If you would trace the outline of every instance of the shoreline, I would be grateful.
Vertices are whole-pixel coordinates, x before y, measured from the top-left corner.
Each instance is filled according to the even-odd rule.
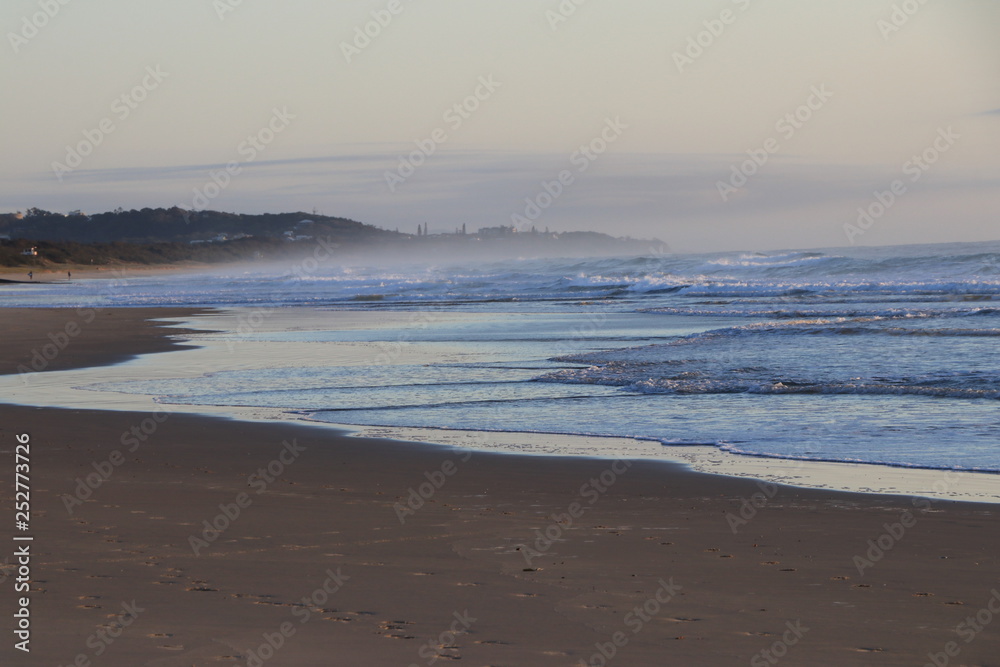
[[[573,441],[600,443],[602,450],[610,443],[619,443],[611,449],[620,457],[646,461],[662,461],[680,465],[694,473],[716,475],[736,479],[747,479],[803,489],[878,496],[912,497],[1000,506],[1000,476],[996,473],[939,468],[918,468],[869,463],[840,462],[734,454],[709,445],[699,446],[665,447],[661,456],[650,457],[630,446],[644,441],[634,438],[510,431],[474,431],[461,429],[379,426],[327,423],[304,420],[308,423],[319,423],[345,431],[353,438],[384,438],[405,442],[417,442],[462,448],[464,443],[492,442],[494,446],[484,451],[496,451],[508,456],[584,458],[608,461],[616,459],[616,454],[588,454],[581,448],[578,454],[558,454],[522,451],[533,443],[550,442],[554,439],[566,440],[569,448]],[[496,442],[516,443],[520,448],[497,449]]]
[[[133,316],[159,315],[158,331],[174,340],[172,349],[185,349],[185,355],[177,358],[154,355],[135,361],[140,365],[116,370],[109,364],[93,369],[47,378],[35,374],[29,387],[21,388],[22,403],[59,408],[102,409],[102,403],[112,398],[117,410],[162,410],[193,415],[214,415],[255,422],[303,423],[349,431],[357,438],[373,434],[379,438],[459,447],[472,441],[478,450],[518,455],[541,455],[609,459],[616,455],[634,459],[659,460],[682,464],[694,471],[815,489],[1000,504],[1000,474],[943,468],[921,468],[874,463],[825,461],[736,454],[713,445],[664,446],[656,439],[515,431],[499,431],[333,424],[281,409],[155,403],[146,395],[79,391],[76,387],[140,377],[173,376],[187,372],[198,374],[227,370],[237,360],[225,353],[226,346],[215,340],[184,340],[184,336],[229,330],[245,313],[244,309],[146,309],[133,311]],[[345,327],[362,326],[373,317],[366,311],[338,311]],[[384,324],[407,314],[380,313],[377,318]],[[248,357],[256,357],[250,341],[240,341]],[[309,326],[311,315],[306,313],[296,326]],[[307,353],[306,348],[289,353],[290,360]],[[260,353],[275,354],[274,348],[261,348]]]
[[[208,271],[220,266],[228,266],[244,264],[246,262],[233,262],[213,264],[193,262],[184,263],[146,264],[131,264],[127,263],[102,265],[78,264],[71,264],[49,265],[40,267],[27,265],[23,266],[0,266],[0,278],[9,279],[13,276],[23,276],[32,271],[36,276],[43,275],[63,276],[67,271],[81,275],[79,279],[93,279],[116,278],[113,274],[123,272],[132,272],[149,275]],[[42,281],[20,281],[29,283],[33,282],[37,283]],[[51,282],[65,282],[61,280]]]
[[[716,666],[746,663],[778,646],[798,665],[862,664],[875,652],[883,665],[922,664],[954,641],[957,626],[989,603],[1000,567],[996,546],[1000,516],[988,505],[806,489],[691,471],[666,461],[619,461],[474,452],[382,439],[350,437],[328,426],[157,412],[151,400],[146,411],[118,411],[0,405],[4,453],[14,450],[14,433],[31,433],[33,486],[31,607],[35,624],[30,661],[5,644],[0,651],[6,665],[68,664],[81,655],[96,659],[94,633],[123,617],[124,604],[141,610],[106,649],[106,663],[166,666],[252,665],[264,650],[275,654],[273,664],[429,664],[446,658],[509,666],[600,664],[600,649],[624,630],[628,642],[615,646],[618,664],[651,665],[667,662]],[[110,315],[108,325],[83,330],[62,363],[92,370],[119,357],[126,340],[136,355],[177,347],[163,311],[128,310]],[[67,314],[30,308],[16,318],[20,334],[0,341],[4,359],[15,358]],[[988,665],[1000,646],[994,633],[960,648],[964,662]],[[0,499],[2,512],[14,515],[10,484]],[[805,628],[794,644],[781,639],[787,627]],[[15,605],[9,588],[0,597],[5,612]]]

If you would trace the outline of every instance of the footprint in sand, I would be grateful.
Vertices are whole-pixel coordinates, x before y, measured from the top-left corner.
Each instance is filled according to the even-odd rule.
[[[378,624],[379,631],[376,634],[382,634],[387,638],[408,640],[417,638],[405,632],[405,626],[414,624],[412,622],[402,621],[384,621]]]

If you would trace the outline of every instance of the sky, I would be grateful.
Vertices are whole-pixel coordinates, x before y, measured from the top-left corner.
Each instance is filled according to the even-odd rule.
[[[0,212],[39,208],[62,212],[177,206],[243,212],[315,211],[410,233],[426,221],[432,233],[501,225],[557,231],[587,230],[661,240],[677,251],[745,250],[997,240],[1000,208],[1000,4],[992,0],[686,0],[156,0],[5,0],[0,7],[0,82],[4,91],[0,144]]]

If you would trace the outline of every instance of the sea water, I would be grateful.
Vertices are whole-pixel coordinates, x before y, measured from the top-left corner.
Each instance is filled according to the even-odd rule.
[[[296,362],[269,363],[265,353],[256,365],[191,377],[106,384],[89,389],[154,395],[161,403],[277,408],[311,419],[343,424],[539,432],[637,437],[672,447],[708,443],[726,451],[757,456],[1000,472],[1000,242],[902,247],[585,259],[529,259],[467,264],[457,261],[381,267],[374,263],[320,264],[311,273],[287,266],[239,268],[198,275],[118,276],[110,280],[4,288],[0,306],[199,306],[244,308],[244,318],[235,330],[194,335],[194,340],[216,340],[235,352],[297,346],[311,351]],[[337,324],[345,309],[407,314],[376,325],[345,328]],[[307,325],[287,315],[304,308],[313,314]]]

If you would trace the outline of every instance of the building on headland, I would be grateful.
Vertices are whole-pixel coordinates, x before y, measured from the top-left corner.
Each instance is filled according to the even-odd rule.
[[[479,229],[478,234],[479,238],[487,238],[509,236],[519,233],[514,225],[510,225],[508,226],[484,227]]]
[[[21,255],[26,256],[31,256],[38,257],[37,247],[32,247],[21,252]]]

